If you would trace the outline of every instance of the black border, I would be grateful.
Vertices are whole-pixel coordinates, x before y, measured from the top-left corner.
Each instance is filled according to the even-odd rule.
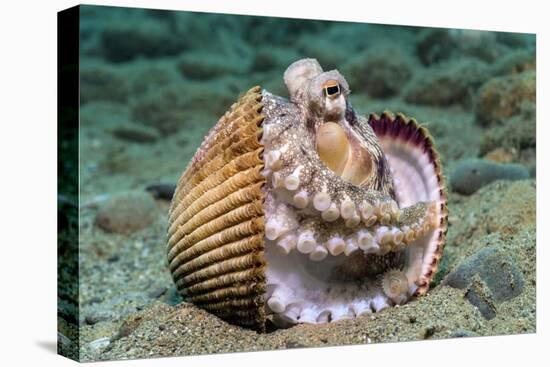
[[[79,125],[79,46],[80,6],[76,6],[57,13],[57,81],[58,85],[57,100],[58,128],[57,132],[58,140],[57,152],[58,156],[58,267],[57,297],[58,303],[58,342],[57,349],[59,354],[78,361],[80,357],[79,348],[79,271],[78,252],[79,196],[79,141],[78,137]]]

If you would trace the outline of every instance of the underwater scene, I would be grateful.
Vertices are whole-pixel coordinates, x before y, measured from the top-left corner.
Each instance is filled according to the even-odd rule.
[[[530,333],[536,332],[536,54],[534,34],[402,26],[92,6],[80,6],[79,115],[78,139],[60,136],[61,175],[79,175],[79,189],[66,189],[58,198],[64,232],[59,235],[58,346],[60,353],[82,361],[126,359]]]

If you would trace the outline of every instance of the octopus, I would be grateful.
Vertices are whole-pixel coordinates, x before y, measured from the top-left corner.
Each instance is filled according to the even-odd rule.
[[[447,227],[447,198],[439,157],[429,132],[414,120],[387,112],[362,116],[356,113],[349,100],[350,89],[346,79],[336,70],[324,71],[315,59],[302,59],[291,64],[283,75],[289,96],[286,100],[256,86],[243,94],[209,132],[180,178],[170,206],[167,251],[169,267],[178,290],[185,299],[232,323],[264,332],[269,321],[280,328],[301,323],[318,324],[354,318],[406,303],[427,292],[442,255]]]

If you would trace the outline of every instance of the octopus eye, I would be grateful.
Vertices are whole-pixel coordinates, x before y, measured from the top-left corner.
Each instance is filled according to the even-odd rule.
[[[323,87],[325,96],[333,98],[339,95],[340,93],[340,86],[336,81],[332,80],[329,80]]]

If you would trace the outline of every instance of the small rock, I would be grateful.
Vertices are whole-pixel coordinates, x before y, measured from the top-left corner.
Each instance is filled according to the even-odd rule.
[[[91,304],[96,303],[100,303],[104,300],[100,297],[96,296],[90,299],[88,303]]]
[[[423,329],[422,334],[422,338],[424,339],[428,339],[435,334],[436,330],[436,326],[434,325],[428,325],[427,327]]]
[[[496,180],[520,180],[530,178],[529,171],[523,165],[515,164],[502,164],[487,160],[477,159],[469,159],[460,162],[451,174],[450,183],[452,190],[459,193],[468,195],[473,193],[482,187]]]
[[[98,314],[90,314],[92,315],[87,315],[85,318],[85,322],[89,325],[93,325],[100,322],[107,321],[108,319],[108,317],[104,315]]]
[[[513,298],[519,295],[523,290],[524,282],[522,274],[514,260],[497,247],[493,246],[484,248],[466,259],[454,270],[445,277],[442,284],[455,288],[467,290],[465,296],[473,305],[477,307],[486,319],[492,319],[496,314],[496,304]]]
[[[109,337],[103,337],[98,339],[97,339],[89,343],[88,346],[92,349],[97,351],[98,350],[107,347],[110,343],[111,341]]]
[[[156,210],[156,204],[152,196],[147,193],[141,192],[128,192],[113,196],[99,207],[95,220],[96,225],[108,232],[127,234],[137,231],[146,227],[152,223],[155,218]]]
[[[443,284],[448,285],[455,288],[464,289],[469,286],[474,275],[479,274],[480,278],[489,288],[496,301],[501,302],[515,297],[521,293],[523,289],[523,277],[517,265],[510,257],[497,247],[493,246],[481,249],[473,255],[467,258],[443,280]]]
[[[154,299],[160,297],[166,293],[167,289],[167,288],[163,286],[154,289],[149,292],[148,295],[149,297]]]
[[[119,261],[120,257],[118,254],[113,254],[115,255],[111,255],[107,260],[110,264],[111,263]]]
[[[288,341],[285,343],[285,347],[288,349],[295,348],[302,348],[307,347],[303,344],[295,341]]]
[[[114,136],[122,140],[139,143],[150,143],[155,141],[159,139],[159,134],[157,130],[146,126],[138,125],[132,125],[128,124],[126,125],[117,127],[111,131]]]
[[[479,335],[474,332],[469,330],[463,329],[459,329],[451,333],[450,337],[453,338],[472,337],[478,336]]]
[[[156,199],[171,200],[175,191],[177,185],[173,184],[164,184],[160,183],[158,184],[154,184],[147,186],[145,190],[155,197]]]

